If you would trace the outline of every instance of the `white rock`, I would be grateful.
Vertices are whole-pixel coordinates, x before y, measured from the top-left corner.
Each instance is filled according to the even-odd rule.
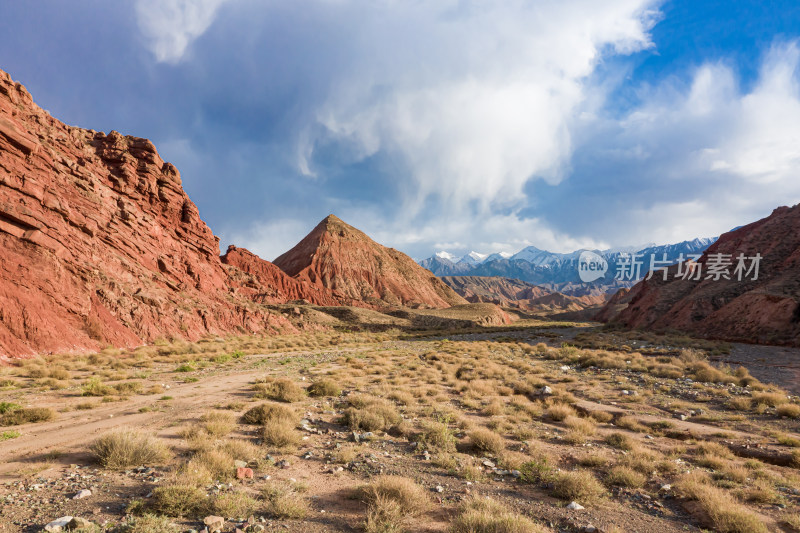
[[[92,495],[91,491],[87,489],[82,489],[71,499],[75,500],[79,500],[88,497]]]
[[[47,524],[44,528],[45,531],[52,533],[56,533],[64,531],[67,524],[72,521],[73,517],[71,516],[66,516],[57,519]]]
[[[568,509],[573,510],[583,510],[584,506],[581,505],[574,501],[565,507]]]

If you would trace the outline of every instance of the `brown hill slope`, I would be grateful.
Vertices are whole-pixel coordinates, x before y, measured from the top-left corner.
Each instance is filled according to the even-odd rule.
[[[747,257],[760,253],[762,257],[757,281],[752,279],[752,274],[739,281],[732,274],[730,279],[690,281],[675,278],[677,267],[671,267],[667,282],[659,276],[636,284],[627,295],[612,300],[609,304],[617,309],[605,309],[602,315],[614,322],[632,327],[643,327],[655,329],[675,329],[709,337],[733,340],[800,345],[800,205],[777,208],[770,216],[723,235],[699,259],[705,279],[711,255],[716,254],[732,254],[735,268],[737,256],[742,253]]]
[[[195,338],[208,333],[253,332],[292,328],[288,320],[234,294],[225,268],[219,259],[218,240],[198,215],[198,210],[183,190],[177,168],[161,159],[150,141],[113,132],[107,134],[64,125],[36,105],[25,88],[0,70],[0,290],[0,356],[100,348],[107,345],[130,346],[168,336]]]
[[[332,214],[322,221],[296,246],[276,259],[274,263],[289,275],[354,299],[377,305],[416,306],[442,308],[467,302],[429,271],[416,264],[411,258],[396,250],[382,246],[357,229],[345,223]]]
[[[554,311],[576,311],[603,304],[605,300],[602,295],[573,296],[555,292],[543,287],[515,279],[493,276],[446,276],[441,278],[446,284],[453,288],[455,292],[470,302],[486,302],[508,307],[517,308],[522,310],[547,312]]]

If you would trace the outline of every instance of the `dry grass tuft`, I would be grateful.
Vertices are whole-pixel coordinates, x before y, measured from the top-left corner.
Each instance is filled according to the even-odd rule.
[[[605,477],[606,484],[629,488],[639,488],[643,486],[647,480],[646,476],[639,472],[627,466],[615,466],[608,471]]]
[[[469,441],[473,449],[483,452],[487,452],[496,455],[502,453],[505,449],[505,441],[500,435],[486,428],[478,428],[468,433]]]
[[[253,388],[256,392],[254,397],[264,399],[269,399],[291,403],[302,400],[305,396],[305,390],[292,380],[288,378],[283,377],[281,378],[268,378],[265,382],[256,384]]]
[[[591,472],[584,470],[578,470],[574,471],[566,471],[558,472],[553,475],[553,485],[551,490],[551,494],[560,499],[570,501],[576,501],[582,505],[587,506],[597,503],[605,494],[605,490],[603,486]]]
[[[265,445],[281,448],[289,448],[298,445],[301,441],[301,435],[295,429],[295,425],[290,421],[283,419],[274,419],[264,422],[262,430],[262,440]]]
[[[766,533],[768,529],[759,517],[744,506],[738,503],[726,491],[708,484],[707,476],[693,473],[682,476],[675,484],[676,492],[681,496],[688,499],[697,501],[710,520],[716,530],[722,533]]]
[[[98,463],[107,468],[120,469],[134,466],[160,464],[168,458],[169,453],[165,445],[156,438],[136,430],[128,429],[118,429],[105,434],[100,437],[93,442],[90,449]]]
[[[222,493],[215,498],[212,505],[215,513],[221,516],[229,518],[234,518],[243,520],[255,512],[259,505],[259,502],[244,492],[240,491]]]
[[[331,379],[326,378],[315,382],[308,388],[309,395],[318,397],[327,396],[335,397],[340,395],[342,391],[341,387],[336,382]]]
[[[210,435],[216,437],[224,436],[230,434],[236,427],[234,415],[228,412],[216,411],[203,414],[200,419],[201,424],[204,430]]]
[[[264,488],[262,493],[266,502],[265,510],[270,516],[281,519],[301,519],[305,518],[309,511],[309,504],[305,497],[302,496],[294,486],[287,484],[283,484],[273,483]]]
[[[348,425],[354,430],[374,431],[385,430],[400,423],[403,418],[392,403],[383,399],[359,395],[349,399],[351,407],[346,410],[344,414],[344,423]]]
[[[198,517],[208,511],[208,498],[205,491],[193,486],[176,484],[158,487],[153,490],[152,496],[148,503],[147,507],[155,513],[172,517]]]
[[[279,404],[271,404],[265,403],[254,407],[248,410],[242,417],[241,422],[249,424],[264,424],[269,421],[282,420],[289,422],[293,424],[300,420],[297,414],[292,408]]]
[[[468,500],[461,505],[458,515],[451,524],[450,533],[547,533],[551,530],[534,522],[526,517],[512,512],[501,504],[492,499],[475,497]]]
[[[374,505],[378,499],[387,499],[396,502],[399,506],[404,516],[416,516],[427,510],[430,504],[429,497],[423,488],[418,485],[411,479],[399,476],[382,475],[376,477],[362,489],[363,498],[368,505]]]

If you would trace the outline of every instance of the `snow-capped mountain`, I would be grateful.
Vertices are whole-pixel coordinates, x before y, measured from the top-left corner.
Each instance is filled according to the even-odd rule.
[[[457,256],[454,255],[446,251],[440,251],[435,253],[435,256],[441,259],[444,259],[453,262],[455,262]]]
[[[488,257],[488,254],[484,254],[472,251],[464,256],[457,263],[463,263],[475,265],[483,263]]]
[[[495,260],[508,259],[514,255],[508,252],[497,252],[499,253],[494,253],[489,255],[485,260],[484,262],[494,261]]]
[[[454,255],[446,252],[440,252],[430,258],[420,261],[420,265],[430,270],[437,276],[497,276],[516,279],[558,290],[570,287],[586,290],[586,285],[579,280],[577,265],[580,255],[584,250],[578,250],[568,253],[555,253],[529,246],[513,255],[501,253],[488,255],[473,251],[456,261]],[[651,257],[658,261],[662,260],[665,255],[668,260],[675,261],[683,254],[684,259],[693,254],[700,254],[717,239],[715,238],[698,238],[680,243],[659,246],[650,244],[639,246],[618,247],[605,250],[591,250],[604,258],[608,263],[607,274],[589,285],[601,291],[617,290],[621,286],[632,285],[635,280],[620,281],[613,279],[624,256],[634,254],[643,262],[637,280],[647,274]]]

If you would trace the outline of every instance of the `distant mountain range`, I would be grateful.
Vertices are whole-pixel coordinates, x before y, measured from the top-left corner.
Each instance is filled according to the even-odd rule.
[[[485,254],[473,251],[460,258],[443,250],[418,263],[438,276],[497,276],[520,280],[567,294],[579,296],[612,292],[624,287],[629,287],[647,274],[651,257],[658,261],[676,262],[683,253],[684,258],[701,253],[715,242],[717,238],[698,238],[676,244],[660,245],[650,244],[604,250],[588,250],[602,257],[609,264],[605,275],[589,283],[582,282],[578,273],[578,261],[585,248],[568,253],[556,253],[530,246],[513,255],[505,253]],[[642,263],[638,276],[624,280],[614,279],[621,265],[631,253],[639,257]]]

